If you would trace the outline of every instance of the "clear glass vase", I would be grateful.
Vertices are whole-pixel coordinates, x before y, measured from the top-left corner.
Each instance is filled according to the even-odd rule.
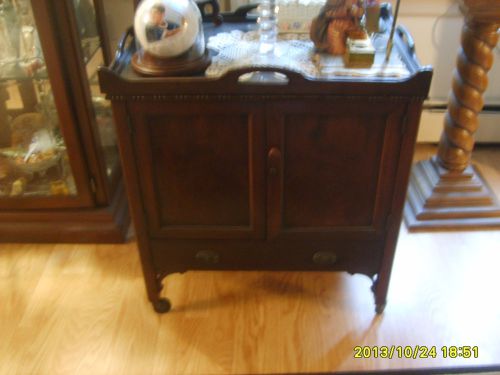
[[[277,0],[262,0],[259,6],[259,31],[260,39],[259,52],[264,55],[273,54],[277,40],[278,30],[278,11]]]

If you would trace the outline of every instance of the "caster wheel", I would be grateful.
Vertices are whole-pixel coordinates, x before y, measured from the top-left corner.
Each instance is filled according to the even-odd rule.
[[[157,301],[153,302],[153,304],[154,310],[158,313],[164,313],[168,312],[171,308],[171,304],[169,300],[164,298],[161,298]]]
[[[382,304],[376,304],[375,312],[378,314],[382,314],[384,311],[386,304],[384,303],[380,303]]]

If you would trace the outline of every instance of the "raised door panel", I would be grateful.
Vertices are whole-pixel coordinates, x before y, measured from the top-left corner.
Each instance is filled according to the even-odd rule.
[[[264,224],[264,125],[261,113],[255,105],[248,104],[200,103],[194,104],[164,102],[160,108],[154,104],[139,104],[131,112],[135,118],[132,122],[137,125],[136,152],[146,209],[146,214],[153,236],[163,236],[177,238],[263,238],[265,229]]]
[[[326,238],[336,235],[363,234],[367,238],[380,236],[389,211],[398,157],[404,108],[381,103],[377,104],[341,101],[325,103],[288,103],[272,106],[269,116],[268,141],[270,150],[268,163],[276,163],[275,154],[279,152],[280,165],[270,175],[269,196],[273,198],[268,205],[269,237],[290,237],[299,238],[313,233]]]

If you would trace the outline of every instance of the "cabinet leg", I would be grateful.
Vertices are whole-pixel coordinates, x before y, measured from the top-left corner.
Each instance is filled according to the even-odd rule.
[[[168,312],[171,308],[171,304],[169,300],[165,298],[160,298],[152,302],[154,310],[158,313],[164,313]]]
[[[157,274],[155,275],[145,272],[146,288],[149,300],[153,306],[154,310],[158,313],[164,313],[168,312],[171,308],[171,304],[169,300],[165,298],[160,297],[160,294],[163,288],[163,279],[164,275]]]
[[[379,281],[378,275],[377,275],[373,277],[373,282],[371,288],[372,291],[374,295],[376,308],[375,306],[375,312],[378,314],[382,314],[385,308],[386,304],[386,292],[384,292],[380,291],[378,287]]]
[[[159,274],[157,275],[156,276],[156,288],[157,290],[153,297],[151,300],[154,310],[158,313],[165,313],[171,310],[171,303],[167,298],[163,298],[159,297],[160,294],[163,288],[163,278],[167,275],[163,275]]]

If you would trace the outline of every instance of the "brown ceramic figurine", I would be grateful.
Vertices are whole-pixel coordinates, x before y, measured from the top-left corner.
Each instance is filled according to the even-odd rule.
[[[366,29],[368,33],[379,33],[380,9],[380,0],[366,0]]]
[[[310,36],[315,45],[318,50],[329,53],[333,55],[343,55],[346,50],[346,43],[347,37],[357,33],[364,33],[359,22],[364,13],[363,4],[362,0],[327,0],[320,13],[312,22],[310,32]]]

